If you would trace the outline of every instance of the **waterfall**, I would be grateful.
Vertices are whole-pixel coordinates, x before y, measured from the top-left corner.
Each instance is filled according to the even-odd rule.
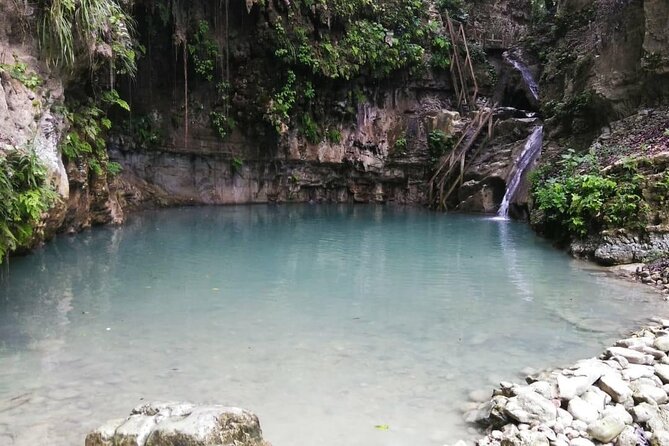
[[[539,156],[543,143],[543,125],[538,125],[533,130],[527,140],[520,156],[515,162],[511,172],[511,178],[508,182],[507,188],[502,203],[498,212],[498,217],[508,218],[509,207],[514,198],[519,187],[523,176],[526,171]]]
[[[503,56],[506,62],[510,63],[517,71],[521,73],[522,78],[524,82],[529,89],[534,99],[538,101],[539,97],[539,87],[537,83],[529,69],[522,61],[517,59],[509,52],[505,52]]]

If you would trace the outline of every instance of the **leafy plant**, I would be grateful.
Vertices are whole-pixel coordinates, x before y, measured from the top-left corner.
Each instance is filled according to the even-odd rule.
[[[430,132],[428,136],[428,146],[429,154],[432,160],[435,161],[442,157],[446,153],[452,149],[453,144],[453,140],[451,136],[446,134],[440,130],[435,130]]]
[[[210,120],[212,128],[214,129],[221,139],[225,139],[234,129],[236,124],[233,118],[227,116],[223,113],[215,111],[211,111],[210,114]]]
[[[313,144],[318,144],[321,140],[321,136],[320,131],[317,124],[309,113],[305,113],[302,117],[301,130],[307,141]]]
[[[34,90],[44,83],[40,76],[33,72],[28,71],[28,68],[26,64],[19,61],[16,55],[14,55],[15,64],[0,64],[0,72],[6,72],[14,79],[18,81],[31,90]]]
[[[209,23],[204,20],[199,20],[191,42],[188,46],[188,51],[193,59],[195,71],[206,80],[213,81],[217,58],[221,55],[217,44],[210,36]]]
[[[0,264],[6,256],[17,249],[28,245],[31,241],[44,212],[48,209],[55,200],[56,195],[47,179],[47,171],[32,150],[24,149],[13,149],[4,155],[0,155],[0,194],[3,198],[0,202]]]
[[[38,28],[40,47],[49,65],[70,70],[74,69],[79,64],[94,70],[110,61],[116,72],[133,75],[136,71],[136,59],[135,42],[133,38],[135,24],[131,17],[127,15],[120,4],[115,0],[53,0],[49,2],[39,2],[40,23]]]

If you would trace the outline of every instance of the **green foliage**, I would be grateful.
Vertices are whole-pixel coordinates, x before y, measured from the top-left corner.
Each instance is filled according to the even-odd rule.
[[[198,23],[190,44],[188,46],[188,50],[194,62],[195,72],[208,81],[213,81],[214,77],[214,72],[216,65],[216,61],[220,54],[217,43],[211,38],[208,21],[200,20]]]
[[[0,73],[5,72],[9,74],[14,79],[18,81],[31,90],[34,90],[44,83],[40,76],[33,72],[28,71],[28,68],[26,64],[19,61],[16,55],[14,55],[15,62],[12,64],[0,64]]]
[[[230,165],[231,171],[233,176],[240,174],[244,164],[244,160],[242,158],[238,157],[233,157],[231,161],[230,160]]]
[[[214,129],[221,139],[224,139],[231,134],[234,129],[236,124],[233,118],[227,116],[223,113],[215,111],[211,111],[210,114],[210,122],[213,129]]]
[[[328,141],[332,143],[337,144],[341,143],[342,139],[342,135],[340,131],[336,128],[331,127],[327,129],[326,133],[326,137]]]
[[[428,136],[428,146],[430,158],[434,161],[438,160],[445,154],[451,150],[453,146],[453,140],[451,135],[446,135],[443,131],[439,130],[435,130],[430,132]]]
[[[107,107],[118,106],[125,110],[130,110],[127,102],[121,99],[116,91],[112,90],[103,94],[100,100],[100,106],[92,100],[84,104],[79,103],[71,104],[69,109],[65,110],[64,115],[69,125],[69,131],[61,143],[61,150],[64,157],[68,160],[87,163],[91,171],[97,175],[102,175],[108,172],[114,174],[120,171],[120,166],[114,165],[110,168],[108,156],[106,149],[106,138],[112,124],[106,113],[101,107]]]
[[[125,13],[121,5],[115,0],[54,0],[48,1],[41,0],[39,4],[40,25],[38,30],[41,50],[49,65],[70,70],[74,69],[79,64],[94,70],[111,61],[115,71],[119,73],[134,75],[136,71],[136,53],[134,47],[135,43],[132,36],[134,32],[134,23],[131,17]]]
[[[286,82],[280,91],[275,94],[267,106],[266,117],[280,135],[284,133],[288,130],[288,123],[290,119],[290,112],[296,100],[296,93],[295,88],[296,76],[293,71],[288,71]]]
[[[322,139],[320,130],[317,124],[309,113],[305,113],[302,117],[300,130],[307,140],[309,142],[313,144],[319,143]]]
[[[164,142],[165,138],[162,130],[158,124],[150,115],[134,115],[123,123],[123,131],[132,136],[135,143],[141,148],[148,149],[156,147],[160,145]]]
[[[0,210],[0,264],[9,253],[21,247],[27,246],[33,238],[35,229],[40,222],[43,214],[51,205],[57,196],[47,181],[47,170],[40,162],[33,151],[24,149],[15,149],[4,155],[0,154]]]
[[[401,137],[395,141],[395,143],[393,147],[395,153],[400,154],[405,154],[407,147],[407,141],[406,137]]]
[[[560,159],[558,172],[549,174],[546,168],[531,176],[534,205],[531,217],[532,223],[541,227],[552,237],[562,240],[594,234],[606,229],[621,228],[644,230],[648,206],[643,197],[642,188],[644,177],[638,173],[636,160],[630,161],[614,174],[602,174],[593,152],[581,156],[570,150]]]

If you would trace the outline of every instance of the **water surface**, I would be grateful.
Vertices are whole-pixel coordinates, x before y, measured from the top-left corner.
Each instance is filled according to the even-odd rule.
[[[181,400],[242,406],[258,413],[267,439],[278,446],[439,446],[467,435],[458,410],[469,390],[490,386],[500,379],[515,379],[521,367],[557,365],[596,354],[622,330],[632,328],[659,309],[658,296],[586,269],[532,234],[524,225],[469,216],[437,214],[415,209],[366,206],[313,206],[303,205],[172,209],[142,213],[120,228],[101,228],[71,237],[61,237],[33,255],[11,260],[0,285],[0,445],[81,445],[86,432],[108,419],[125,416],[134,405],[149,400]]]

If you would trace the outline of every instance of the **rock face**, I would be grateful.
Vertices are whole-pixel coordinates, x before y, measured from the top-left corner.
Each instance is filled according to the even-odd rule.
[[[599,357],[581,361],[566,369],[540,373],[526,379],[531,385],[516,385],[501,383],[500,388],[494,391],[494,397],[465,415],[465,419],[488,428],[487,435],[477,442],[478,446],[499,446],[549,443],[564,446],[589,446],[612,443],[618,446],[630,446],[666,443],[669,439],[669,410],[666,381],[667,355],[652,346],[666,347],[663,341],[669,334],[669,321],[657,320],[660,325],[639,331],[629,338],[621,340]]]
[[[155,402],[136,407],[128,418],[109,422],[89,434],[85,442],[85,446],[112,446],[119,445],[152,446],[270,446],[262,438],[262,433],[258,419],[255,415],[243,409],[218,406],[196,406],[186,403],[173,403]]]
[[[123,216],[110,182],[104,177],[89,176],[82,166],[72,162],[64,163],[59,146],[67,125],[61,111],[64,99],[64,87],[62,79],[55,75],[38,59],[37,43],[25,33],[23,20],[31,14],[30,4],[20,2],[1,2],[0,7],[0,64],[10,67],[23,66],[27,75],[39,79],[39,85],[28,84],[20,76],[12,75],[11,69],[0,70],[0,154],[19,148],[32,148],[40,160],[48,170],[51,182],[61,200],[53,206],[46,218],[45,227],[38,231],[38,239],[33,242],[38,243],[59,231],[72,231],[98,224],[123,221]]]

